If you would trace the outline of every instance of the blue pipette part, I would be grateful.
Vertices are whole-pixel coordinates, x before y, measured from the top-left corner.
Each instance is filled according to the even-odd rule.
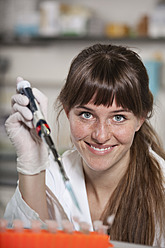
[[[70,181],[68,179],[65,183],[66,187],[68,190],[74,203],[79,211],[81,212],[81,210],[77,200],[74,193],[72,188],[71,185]]]

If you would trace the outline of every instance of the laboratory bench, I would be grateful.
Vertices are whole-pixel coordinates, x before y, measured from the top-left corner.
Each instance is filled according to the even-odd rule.
[[[152,246],[148,246],[136,244],[129,243],[116,241],[111,241],[111,242],[114,246],[114,248],[148,248]],[[155,246],[154,248],[156,248]]]

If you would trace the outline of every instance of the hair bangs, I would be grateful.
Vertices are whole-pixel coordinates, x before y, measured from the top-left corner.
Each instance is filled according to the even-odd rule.
[[[79,98],[80,103],[81,105],[86,104],[87,104],[90,102],[98,106],[98,105],[102,105],[107,106],[107,107],[112,105],[114,98],[114,91],[112,85],[106,84],[101,83],[101,85],[98,81],[94,82],[90,82],[90,84],[88,80],[85,87],[85,84],[83,84],[84,88],[79,94],[81,94]]]
[[[136,78],[132,78],[124,77],[124,75],[123,74],[121,78],[120,76],[120,72],[118,75],[118,79],[114,79],[113,75],[112,77],[108,79],[104,78],[105,79],[100,79],[99,77],[95,78],[86,79],[77,90],[75,96],[76,94],[74,105],[83,105],[87,104],[91,102],[96,105],[101,105],[108,106],[106,107],[112,106],[114,99],[115,101],[117,106],[120,107],[120,106],[131,111],[137,116],[141,116],[142,114],[142,107],[141,98],[139,90],[135,86],[136,82]],[[132,84],[132,82],[133,80],[134,82],[134,88]]]
[[[117,106],[129,110],[137,116],[145,115],[150,111],[152,111],[152,96],[146,97],[146,95],[150,94],[148,86],[148,79],[145,67],[134,52],[133,52],[121,47],[107,46],[98,45],[81,52],[74,60],[71,65],[65,85],[60,94],[59,99],[64,107],[70,111],[75,106],[88,104],[90,102],[96,105],[112,106],[114,99]],[[140,66],[141,70],[138,69]]]
[[[77,92],[77,97],[76,97],[79,102],[78,104],[84,105],[85,104],[89,103],[90,101],[96,105],[98,105],[111,106],[113,102],[114,98],[114,86],[113,79],[111,80],[112,76],[109,70],[109,63],[107,59],[103,61],[99,59],[97,55],[96,57],[98,58],[93,61],[92,67],[87,65],[85,67],[86,70],[79,73],[79,79],[77,78],[76,80],[78,85],[76,86]],[[81,73],[83,73],[83,77],[82,75]]]

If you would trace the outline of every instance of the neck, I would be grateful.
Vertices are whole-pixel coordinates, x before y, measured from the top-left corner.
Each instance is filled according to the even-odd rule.
[[[110,199],[113,192],[117,186],[119,181],[119,178],[115,178],[111,175],[100,175],[100,173],[95,173],[95,175],[87,174],[85,172],[85,177],[87,194],[88,198],[89,206],[92,222],[96,220],[101,220],[104,212],[107,207],[107,203],[108,204]],[[108,177],[108,179],[105,178]]]
[[[89,205],[91,214],[92,221],[100,219],[109,201],[112,194],[117,186],[119,182],[126,172],[129,162],[129,153],[126,161],[123,160],[122,163],[114,165],[106,170],[102,171],[95,171],[93,170],[88,166],[84,163],[83,162],[85,180],[86,184],[86,188],[87,192]]]
[[[128,153],[127,159],[125,159],[119,163],[115,165],[114,165],[106,170],[102,171],[97,171],[93,170],[83,162],[84,173],[86,182],[86,185],[91,185],[89,186],[93,187],[96,192],[105,192],[107,191],[108,193],[114,190],[117,186],[120,180],[124,175],[125,174],[128,167],[129,161],[129,155]]]

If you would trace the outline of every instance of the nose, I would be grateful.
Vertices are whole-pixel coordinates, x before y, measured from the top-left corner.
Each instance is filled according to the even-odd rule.
[[[93,126],[92,137],[92,139],[97,143],[103,144],[107,142],[107,141],[111,139],[112,135],[112,129],[111,124],[108,124],[104,122],[105,123],[100,123],[100,122],[96,124],[94,128]]]

